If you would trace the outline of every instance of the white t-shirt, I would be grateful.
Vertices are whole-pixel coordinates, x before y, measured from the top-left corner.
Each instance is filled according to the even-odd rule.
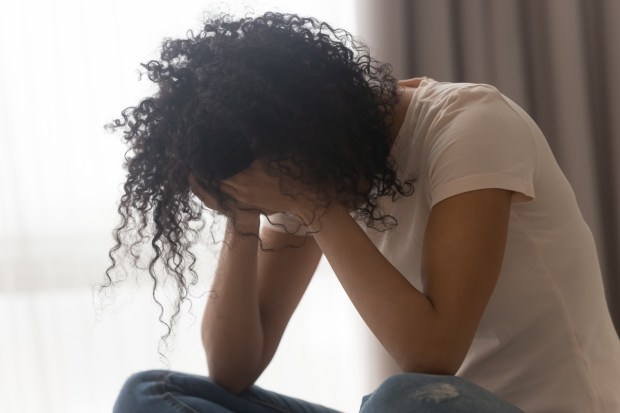
[[[423,77],[415,92],[392,150],[401,180],[416,178],[413,195],[383,202],[384,212],[395,217],[399,223],[395,228],[382,232],[366,229],[367,234],[382,253],[415,287],[421,290],[420,267],[423,235],[432,206],[444,199],[468,191],[487,188],[499,188],[514,191],[505,256],[497,284],[483,315],[468,353],[457,375],[478,384],[528,413],[620,413],[620,343],[606,305],[598,259],[592,235],[580,212],[572,189],[556,162],[541,131],[523,110],[490,85],[442,83]],[[279,214],[270,218],[286,225],[291,224],[287,215]]]

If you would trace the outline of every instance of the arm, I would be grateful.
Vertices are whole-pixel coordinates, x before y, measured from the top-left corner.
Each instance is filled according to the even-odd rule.
[[[421,267],[423,282],[423,291],[416,290],[380,253],[343,207],[333,207],[323,215],[319,223],[321,230],[315,234],[315,239],[327,258],[348,295],[364,320],[386,349],[404,371],[441,374],[454,374],[461,364],[468,350],[481,317],[499,275],[505,247],[510,207],[511,192],[498,189],[486,189],[464,193],[449,198],[432,207],[425,234]]]
[[[259,214],[250,210],[237,209],[236,231],[228,221],[223,244],[210,295],[203,317],[201,334],[211,378],[217,383],[237,394],[251,385],[260,375],[272,359],[287,324],[316,269],[321,253],[313,239],[304,240],[299,237],[267,229],[261,231],[261,240],[264,246],[274,251],[262,251],[256,237],[241,234],[256,234],[260,226]],[[220,205],[198,182],[191,174],[188,179],[192,192],[210,209],[221,210]]]
[[[287,324],[315,270],[321,255],[316,243],[310,237],[302,247],[300,237],[265,229],[260,234],[265,246],[277,250],[272,252],[260,251],[256,237],[239,235],[233,228],[227,228],[225,240],[212,286],[212,293],[205,309],[202,325],[202,339],[206,353],[210,376],[214,381],[233,392],[240,392],[251,385],[260,375],[272,359]],[[246,225],[242,230],[256,233],[259,226],[258,215],[254,221]],[[281,249],[287,245],[295,245],[300,247]]]
[[[512,192],[504,189],[482,189],[452,196],[436,204],[431,210],[425,231],[421,267],[423,283],[422,291],[417,290],[405,278],[379,251],[342,205],[334,204],[315,221],[314,216],[320,203],[314,202],[311,195],[292,197],[279,193],[279,179],[262,172],[260,164],[255,164],[247,170],[227,180],[226,190],[241,202],[274,211],[288,211],[298,216],[315,231],[314,238],[330,264],[358,312],[399,366],[405,371],[446,374],[454,374],[462,364],[500,272],[507,238]]]

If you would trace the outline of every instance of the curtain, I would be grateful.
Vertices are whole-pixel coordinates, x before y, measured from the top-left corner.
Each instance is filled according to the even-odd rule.
[[[443,81],[489,83],[494,85],[529,112],[544,132],[560,165],[573,187],[584,216],[591,228],[596,241],[605,284],[608,304],[618,331],[620,331],[620,182],[620,107],[620,49],[616,46],[620,35],[620,2],[613,0],[395,0],[388,2],[377,0],[359,0],[357,6],[358,34],[366,41],[379,59],[391,63],[398,77],[428,76]]]

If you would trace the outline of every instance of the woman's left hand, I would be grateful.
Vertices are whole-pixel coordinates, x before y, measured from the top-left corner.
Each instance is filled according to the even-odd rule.
[[[228,179],[222,182],[221,189],[242,203],[249,205],[267,213],[285,212],[297,215],[305,221],[307,216],[313,216],[318,206],[312,194],[304,193],[299,184],[289,177],[282,175],[275,176],[268,174],[263,161],[257,160],[244,170]]]

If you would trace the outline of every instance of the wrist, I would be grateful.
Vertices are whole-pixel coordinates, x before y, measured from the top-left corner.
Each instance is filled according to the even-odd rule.
[[[348,217],[349,215],[347,210],[341,203],[334,203],[328,206],[315,207],[314,209],[305,211],[304,215],[300,215],[305,225],[310,228],[311,231],[320,231],[325,225],[329,225],[331,221],[340,219],[343,213]]]
[[[227,229],[242,233],[249,233],[258,234],[260,226],[260,214],[256,212],[242,211],[238,211],[234,216],[228,218],[227,225]]]

